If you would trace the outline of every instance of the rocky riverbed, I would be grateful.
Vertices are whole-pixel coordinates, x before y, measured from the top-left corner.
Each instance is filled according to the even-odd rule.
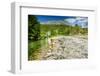
[[[41,47],[41,53],[40,51],[39,56],[37,56],[39,60],[52,60],[67,59],[79,59],[88,58],[88,40],[87,36],[56,36],[58,37],[53,37],[49,39],[48,40],[48,45],[43,47]]]

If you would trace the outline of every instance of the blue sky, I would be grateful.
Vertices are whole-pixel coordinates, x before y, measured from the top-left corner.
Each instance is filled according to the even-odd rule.
[[[38,15],[36,16],[39,22],[42,22],[53,21],[63,20],[67,18],[76,18],[72,16],[48,16]]]
[[[56,22],[57,23],[62,22],[66,24],[69,24],[73,26],[77,24],[83,27],[87,27],[88,25],[88,17],[84,17],[74,16],[52,16],[48,15],[50,16],[44,15],[36,15],[36,16],[38,20],[41,24],[43,23],[44,24],[50,22],[48,23],[52,22]]]

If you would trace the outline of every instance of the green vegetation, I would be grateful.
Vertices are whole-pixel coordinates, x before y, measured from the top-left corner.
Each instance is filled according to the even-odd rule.
[[[29,15],[28,18],[28,40],[31,41],[29,40],[33,41],[36,40],[37,41],[40,35],[40,24],[37,20],[37,18],[33,15]]]
[[[28,18],[28,60],[35,59],[36,59],[36,54],[34,53],[39,52],[40,52],[41,46],[41,45],[45,46],[47,42],[46,43],[46,39],[54,36],[65,35],[63,36],[76,35],[87,35],[88,31],[88,28],[82,28],[79,26],[78,25],[74,26],[67,25],[61,24],[56,25],[58,24],[53,25],[55,24],[40,24],[37,19],[34,15],[29,15]]]
[[[49,32],[49,35],[50,33],[49,37],[60,35],[66,35],[64,36],[73,35],[86,35],[88,31],[88,29],[86,28],[81,28],[80,26],[76,26],[62,25],[41,25],[40,28],[40,39],[48,38],[47,37]]]

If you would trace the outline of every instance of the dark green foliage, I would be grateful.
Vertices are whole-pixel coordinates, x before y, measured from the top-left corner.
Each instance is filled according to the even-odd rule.
[[[33,52],[35,52],[39,47],[40,49],[40,42],[38,41],[40,37],[40,24],[37,19],[34,15],[28,15],[28,57],[29,59]]]
[[[39,40],[40,34],[40,24],[37,19],[34,15],[28,15],[28,40],[34,41]]]

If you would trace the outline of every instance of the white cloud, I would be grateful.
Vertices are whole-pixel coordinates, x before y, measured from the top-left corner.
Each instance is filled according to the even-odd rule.
[[[76,20],[82,22],[88,22],[88,18],[86,17],[77,17]]]
[[[74,18],[68,18],[63,21],[70,23],[68,24],[74,25],[76,21],[76,19]]]
[[[67,23],[66,24],[74,26],[76,21],[76,19],[74,18],[67,18],[63,20]]]
[[[82,27],[87,27],[88,25],[87,26],[88,22],[88,18],[86,17],[78,17],[74,18],[66,18],[64,21],[68,23],[73,26],[76,24],[77,24]]]
[[[77,22],[76,23],[82,27],[87,27],[88,25],[88,18],[84,17],[78,17],[76,18]]]

